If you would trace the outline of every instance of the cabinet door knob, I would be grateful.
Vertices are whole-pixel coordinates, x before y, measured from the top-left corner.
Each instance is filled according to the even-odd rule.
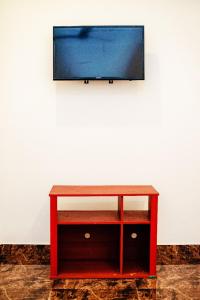
[[[84,235],[85,239],[90,239],[91,236],[90,233],[86,232]]]
[[[137,238],[137,233],[131,233],[131,238],[133,239]]]

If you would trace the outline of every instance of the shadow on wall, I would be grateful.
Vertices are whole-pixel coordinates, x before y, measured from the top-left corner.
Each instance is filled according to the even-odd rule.
[[[84,84],[83,81],[54,81],[56,88],[56,105],[57,127],[87,128],[116,127],[135,128],[148,127],[156,127],[161,125],[161,101],[160,78],[160,74],[158,60],[154,55],[148,54],[145,59],[146,63],[145,70],[145,81],[116,81],[112,84],[109,84],[108,81],[90,81],[89,84]]]

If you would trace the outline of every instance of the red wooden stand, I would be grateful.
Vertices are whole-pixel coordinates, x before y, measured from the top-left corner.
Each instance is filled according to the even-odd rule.
[[[157,230],[157,216],[158,192],[151,186],[53,186],[50,193],[50,213],[51,239],[51,261],[50,278],[142,278],[156,276],[156,252]],[[57,211],[57,199],[60,195],[61,197],[82,196],[116,196],[118,200],[118,210],[114,211]],[[132,210],[128,211],[124,210],[124,196],[148,196],[149,209],[145,211]]]

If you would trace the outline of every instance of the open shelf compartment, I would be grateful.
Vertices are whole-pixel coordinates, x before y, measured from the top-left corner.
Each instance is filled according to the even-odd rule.
[[[126,224],[124,225],[123,242],[124,253],[123,258],[123,272],[127,274],[128,273],[147,273],[149,272],[149,268],[150,244],[150,226],[145,224],[141,224],[137,225],[133,224]]]
[[[58,275],[65,275],[70,278],[71,277],[92,276],[92,274],[103,274],[106,276],[112,276],[119,271],[119,259],[120,237],[120,225],[84,225],[80,226],[76,225],[58,225]]]
[[[123,197],[123,222],[126,224],[150,224],[150,213],[149,196],[145,195],[147,196],[133,197]]]

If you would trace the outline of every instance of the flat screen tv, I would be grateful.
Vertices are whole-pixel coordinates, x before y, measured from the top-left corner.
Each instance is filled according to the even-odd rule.
[[[144,80],[144,26],[55,26],[53,29],[53,79],[56,80]]]

